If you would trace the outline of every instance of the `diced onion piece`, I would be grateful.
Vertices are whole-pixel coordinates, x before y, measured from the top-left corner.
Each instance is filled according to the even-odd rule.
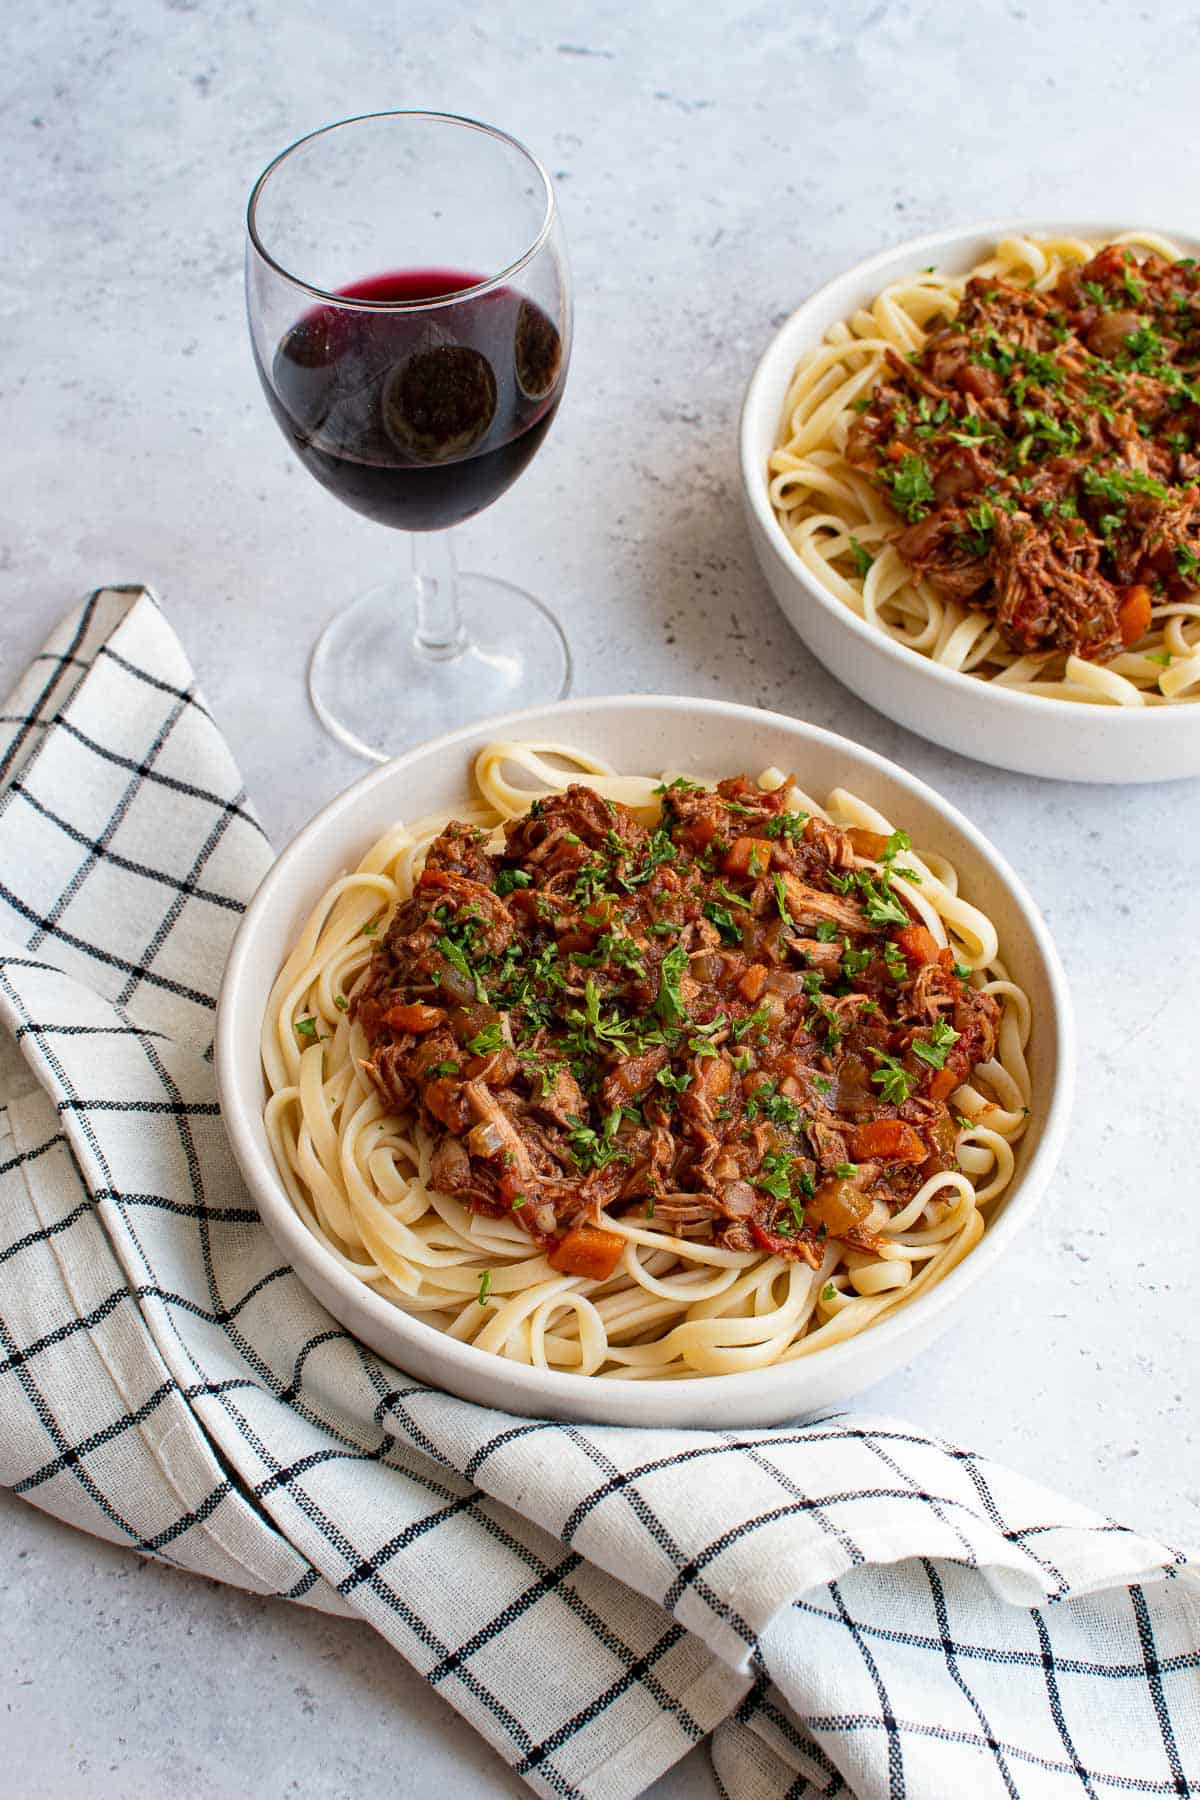
[[[500,1152],[506,1141],[506,1135],[500,1124],[491,1120],[485,1120],[475,1126],[467,1136],[467,1145],[470,1153],[481,1157],[491,1157]]]
[[[805,1224],[823,1226],[829,1236],[838,1237],[862,1224],[871,1212],[871,1201],[847,1179],[833,1179],[822,1182],[813,1198],[805,1203]]]

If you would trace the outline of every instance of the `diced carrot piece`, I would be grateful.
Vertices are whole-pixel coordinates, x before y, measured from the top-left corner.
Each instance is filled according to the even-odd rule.
[[[1118,623],[1123,645],[1128,647],[1137,642],[1150,629],[1152,614],[1152,598],[1149,588],[1142,584],[1135,584],[1125,589],[1118,610]]]
[[[737,991],[742,998],[752,1004],[758,1000],[763,991],[769,971],[766,965],[755,963],[748,968],[737,984]]]
[[[894,934],[896,942],[906,959],[919,966],[938,961],[940,947],[932,934],[924,925],[912,925],[900,929]]]
[[[612,1275],[625,1247],[625,1239],[619,1234],[586,1225],[570,1229],[550,1252],[548,1261],[557,1271],[598,1281],[606,1280]]]
[[[953,972],[956,965],[956,958],[952,949],[948,946],[941,949],[937,959],[941,967],[949,973]]]
[[[960,1070],[948,1063],[941,1069],[933,1072],[925,1096],[931,1100],[946,1101],[965,1078]]]
[[[895,462],[900,462],[910,453],[909,445],[894,439],[887,447],[885,454],[889,459]]]
[[[851,1154],[857,1160],[865,1161],[873,1159],[889,1162],[923,1163],[930,1153],[919,1134],[911,1125],[900,1119],[879,1119],[864,1123],[856,1128],[850,1139]]]
[[[747,876],[753,873],[752,862],[760,873],[766,873],[771,863],[772,844],[769,840],[747,836],[736,839],[724,858],[722,869],[725,875]]]
[[[392,1005],[385,1014],[383,1022],[392,1030],[420,1035],[429,1032],[445,1022],[447,1015],[443,1008],[422,1003]]]
[[[1113,244],[1107,246],[1094,257],[1085,272],[1098,282],[1110,277],[1123,277],[1126,270],[1126,259],[1127,253],[1123,246]]]
[[[883,854],[889,841],[886,836],[862,827],[849,827],[846,833],[858,855],[877,861]]]
[[[698,851],[704,850],[717,834],[719,821],[714,812],[705,812],[697,814],[688,820],[678,833],[680,839],[687,842],[689,846]]]

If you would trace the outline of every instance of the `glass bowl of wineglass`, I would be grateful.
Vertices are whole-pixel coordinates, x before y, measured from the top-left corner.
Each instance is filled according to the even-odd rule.
[[[571,656],[557,619],[539,599],[496,577],[457,572],[451,528],[491,504],[515,481],[541,445],[563,396],[571,343],[571,279],[550,175],[525,147],[500,130],[454,115],[407,111],[367,115],[330,125],[299,140],[268,165],[251,192],[247,216],[246,294],[254,361],[273,416],[297,456],[322,487],[366,517],[408,534],[412,565],[353,600],[326,628],[311,656],[308,689],[319,718],[341,742],[374,760],[483,716],[562,697],[570,686]]]

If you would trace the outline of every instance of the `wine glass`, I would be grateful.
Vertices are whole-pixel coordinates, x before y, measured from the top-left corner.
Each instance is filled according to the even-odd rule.
[[[345,505],[410,535],[411,569],[361,595],[329,623],[312,653],[308,684],[314,708],[332,734],[360,754],[381,761],[405,746],[490,714],[563,697],[570,685],[571,655],[557,620],[540,600],[495,577],[457,572],[450,527],[487,507],[516,479],[541,444],[563,395],[571,338],[571,296],[566,254],[550,175],[526,148],[502,131],[453,115],[408,111],[371,114],[330,125],[299,140],[265,168],[248,201],[246,283],[249,326],[257,369],[275,420],[307,470]]]

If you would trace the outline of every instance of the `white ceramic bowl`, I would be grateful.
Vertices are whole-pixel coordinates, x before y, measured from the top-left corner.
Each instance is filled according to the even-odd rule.
[[[900,724],[964,755],[1030,774],[1093,782],[1126,783],[1200,775],[1200,702],[1145,708],[1077,703],[1014,692],[940,666],[863,621],[812,576],[795,553],[774,514],[768,495],[767,460],[777,441],[786,392],[799,356],[822,341],[829,327],[873,301],[883,287],[904,274],[932,264],[951,273],[963,272],[989,255],[999,239],[1009,236],[1071,235],[1102,242],[1134,227],[1129,223],[1019,220],[981,224],[918,238],[865,260],[816,291],[784,324],[766,348],[748,384],[740,420],[740,463],[744,505],[755,552],[769,585],[789,621],[826,667],[857,695]],[[1200,255],[1198,240],[1165,228],[1161,232],[1190,254]]]
[[[636,696],[573,700],[466,729],[409,753],[361,780],[325,807],[284,852],[256,894],[237,933],[224,979],[217,1018],[216,1063],[223,1114],[234,1151],[269,1231],[308,1287],[351,1332],[406,1371],[464,1397],[511,1411],[620,1424],[741,1426],[770,1423],[829,1407],[904,1365],[941,1330],[1034,1213],[1064,1140],[1073,1083],[1073,1034],[1066,980],[1042,919],[1017,877],[975,827],[922,783],[868,750],[794,719],[713,700]],[[711,775],[782,766],[817,796],[846,785],[910,831],[916,844],[937,849],[956,862],[964,893],[994,917],[1005,959],[1031,998],[1034,1022],[1030,1053],[1034,1098],[1030,1128],[1018,1151],[1018,1171],[980,1243],[941,1284],[851,1340],[775,1368],[694,1380],[622,1382],[535,1370],[465,1344],[402,1312],[345,1271],[295,1214],[276,1171],[261,1118],[265,1085],[258,1052],[261,1024],[271,984],[300,926],[323,889],[395,821],[459,806],[467,795],[474,753],[490,739],[533,736],[575,742],[629,772],[673,769]]]

